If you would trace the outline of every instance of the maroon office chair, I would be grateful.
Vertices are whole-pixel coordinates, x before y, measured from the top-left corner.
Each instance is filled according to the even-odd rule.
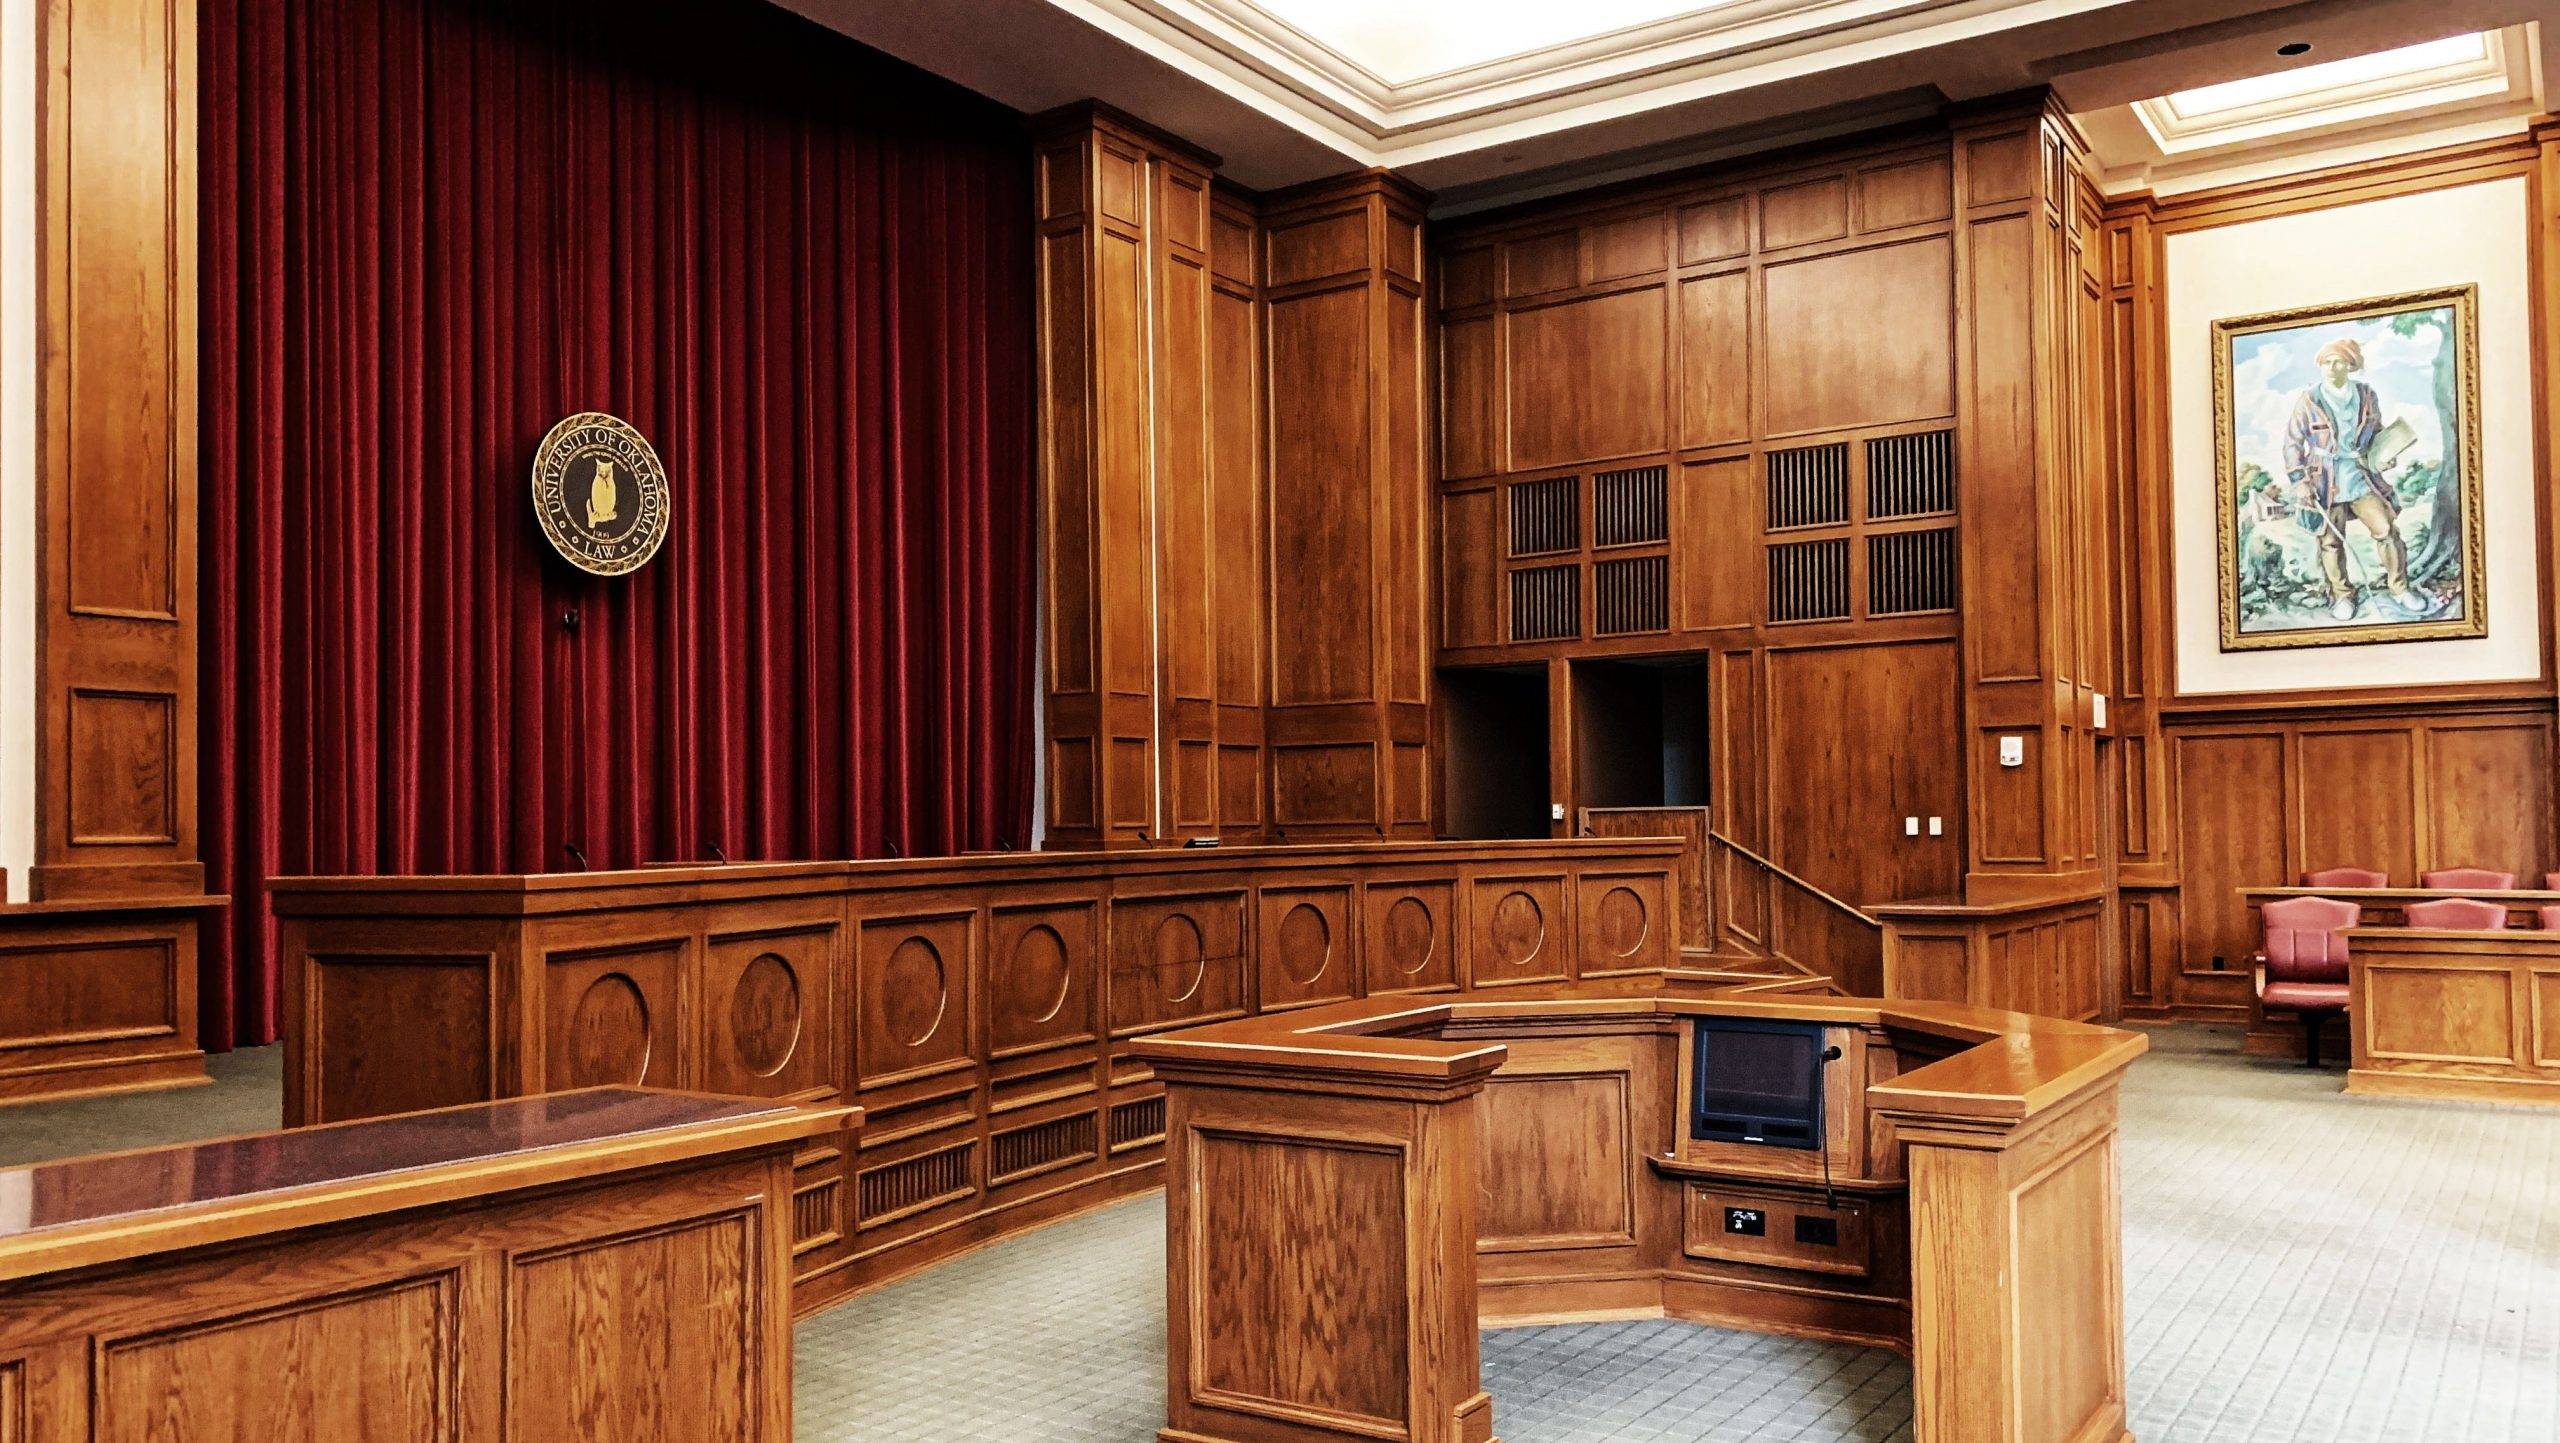
[[[2511,890],[2515,889],[2515,873],[2476,868],[2453,868],[2420,873],[2420,887],[2433,890],[2468,891],[2490,891]]]
[[[2361,912],[2357,904],[2327,897],[2296,897],[2267,902],[2260,910],[2264,931],[2263,949],[2256,961],[2256,990],[2264,1004],[2293,1009],[2304,1023],[2306,1066],[2319,1067],[2321,1060],[2320,1033],[2329,1016],[2346,1012],[2349,1002],[2347,929],[2358,924]]]
[[[2560,872],[2546,872],[2543,876],[2543,890],[2560,891]]]
[[[2335,888],[2380,888],[2388,886],[2387,873],[2362,868],[2341,866],[2305,872],[2301,874],[2300,885],[2308,887]]]
[[[2560,930],[2560,905],[2545,905],[2537,909],[2539,928],[2547,931]]]
[[[2408,927],[2456,930],[2504,930],[2507,925],[2508,910],[2504,905],[2472,898],[2445,898],[2409,903],[2404,909],[2405,922]]]

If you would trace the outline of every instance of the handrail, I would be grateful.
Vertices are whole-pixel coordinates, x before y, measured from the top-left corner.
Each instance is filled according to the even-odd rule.
[[[1752,849],[1711,828],[1707,837],[1711,845],[1720,845],[1739,854],[1752,863],[1864,925],[1881,931],[1885,925],[1881,920],[1853,904],[1839,898]]]

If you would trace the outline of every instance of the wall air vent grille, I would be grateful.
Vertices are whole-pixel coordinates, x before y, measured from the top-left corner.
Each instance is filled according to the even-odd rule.
[[[1616,547],[1668,541],[1667,496],[1667,467],[1652,466],[1596,474],[1593,479],[1594,539],[1599,547]]]
[[[1519,557],[1574,550],[1579,544],[1579,482],[1574,476],[1513,483],[1508,489],[1510,516],[1510,555]]]
[[[1872,617],[1950,611],[1955,607],[1956,530],[1951,528],[1875,533],[1868,537],[1868,611]]]
[[[859,1229],[877,1227],[971,1194],[970,1153],[974,1144],[965,1144],[862,1170],[858,1178]]]
[[[1115,1152],[1162,1141],[1166,1130],[1165,1100],[1160,1096],[1114,1104],[1110,1114],[1110,1147]]]
[[[1849,450],[1845,441],[1767,453],[1765,460],[1766,502],[1766,530],[1773,531],[1848,524],[1850,517]]]
[[[1515,642],[1544,641],[1571,638],[1579,635],[1579,567],[1568,565],[1519,569],[1510,573],[1510,639]]]
[[[1598,561],[1594,569],[1595,611],[1594,635],[1609,636],[1668,631],[1668,557],[1659,555]]]
[[[1870,439],[1866,443],[1868,516],[1872,521],[1950,514],[1955,510],[1952,433],[1944,430]]]
[[[992,1134],[989,1144],[991,1186],[1097,1156],[1095,1115],[1082,1113]]]
[[[795,1255],[827,1245],[841,1237],[840,1209],[842,1196],[841,1179],[830,1177],[794,1189],[792,1197],[793,1251]]]
[[[1775,544],[1768,548],[1768,616],[1772,623],[1847,619],[1850,615],[1850,542],[1844,537]]]

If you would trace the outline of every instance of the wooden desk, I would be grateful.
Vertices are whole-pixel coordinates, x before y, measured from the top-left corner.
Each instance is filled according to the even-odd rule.
[[[740,865],[526,876],[297,879],[273,885],[282,931],[287,1123],[300,1124],[586,1085],[631,1083],[862,1105],[871,1121],[861,1139],[820,1139],[803,1153],[797,1185],[797,1305],[804,1310],[971,1245],[1158,1182],[1163,1128],[1162,1092],[1130,1044],[1153,1031],[1376,994],[1496,989],[1659,970],[1678,965],[1677,840],[1601,839],[1012,854],[894,861]]]
[[[0,1173],[0,1438],[27,1443],[149,1438],[435,1440],[788,1440],[790,1425],[789,1210],[791,1154],[807,1137],[852,1125],[849,1111],[629,1089],[595,1089],[339,1126],[80,1159]]]
[[[2242,888],[2239,893],[2253,917],[2266,903],[2293,897],[2318,896],[2357,903],[2365,926],[2401,928],[2408,903],[2454,897],[2467,897],[2506,905],[2510,928],[2538,928],[2538,908],[2560,904],[2560,892],[2536,890],[2494,891],[2410,888],[2322,888],[2287,886]],[[2276,1009],[2271,1015],[2252,990],[2244,1051],[2255,1056],[2297,1056],[2302,1046],[2301,1023],[2289,1009]],[[2324,1029],[2324,1038],[2335,1032],[2352,1032],[2351,1019],[2342,1017]]]
[[[2479,1100],[2560,1106],[2560,934],[2538,930],[2480,931],[2359,927],[2349,930],[2351,1066],[2344,1089],[2353,1094]]]
[[[1913,1356],[1916,1436],[1925,1443],[2121,1443],[2126,1434],[2115,1113],[2118,1079],[2147,1042],[2117,1029],[1952,1004],[1745,996],[1672,979],[1591,985],[1500,997],[1375,1000],[1184,1030],[1137,1044],[1168,1087],[1169,1443],[1410,1437],[1416,1443],[1486,1443],[1495,1423],[1477,1371],[1481,1323],[1662,1316],[1895,1347]],[[1847,1047],[1829,1089],[1837,1202],[1825,1198],[1814,1155],[1689,1142],[1681,1125],[1689,1018],[1709,1014],[1817,1020]],[[1763,1247],[1720,1234],[1723,1207],[1833,1219],[1838,1243],[1807,1250],[1773,1228]]]

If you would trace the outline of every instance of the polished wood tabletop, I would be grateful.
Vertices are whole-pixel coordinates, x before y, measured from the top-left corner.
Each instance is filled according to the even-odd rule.
[[[593,1169],[600,1160],[675,1160],[756,1140],[785,1140],[842,1125],[850,1110],[631,1087],[599,1087],[321,1126],[84,1157],[0,1171],[0,1282],[157,1251],[544,1183]]]

